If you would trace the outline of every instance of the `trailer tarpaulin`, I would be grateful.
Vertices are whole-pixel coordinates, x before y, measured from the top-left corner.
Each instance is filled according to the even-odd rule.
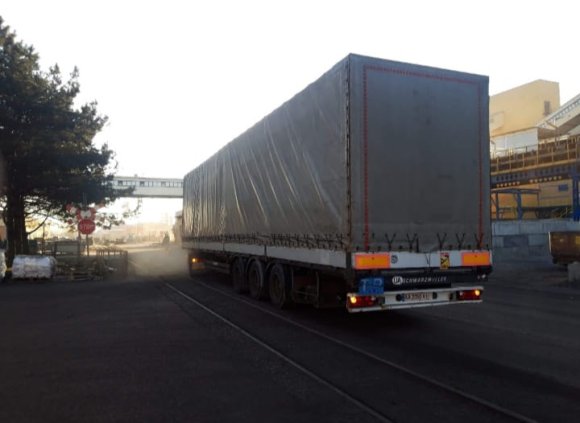
[[[308,87],[223,148],[216,154],[184,178],[183,236],[197,239],[218,237],[288,235],[302,236],[332,234],[346,234],[347,228],[346,140],[347,132],[347,91],[348,61],[344,60]]]
[[[309,246],[308,238],[340,241],[323,243],[323,247],[351,251],[401,251],[426,252],[451,249],[483,249],[491,247],[489,169],[488,77],[354,55],[350,55],[304,90],[233,141],[184,178],[184,237],[192,239],[217,238],[225,242],[229,238],[255,236],[258,242],[275,243],[278,236],[295,240],[300,247]]]

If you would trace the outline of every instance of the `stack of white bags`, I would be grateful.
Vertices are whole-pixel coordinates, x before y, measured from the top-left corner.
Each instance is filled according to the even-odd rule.
[[[15,279],[49,279],[54,276],[56,269],[56,260],[50,256],[37,256],[17,255],[14,259],[12,267],[12,277]]]

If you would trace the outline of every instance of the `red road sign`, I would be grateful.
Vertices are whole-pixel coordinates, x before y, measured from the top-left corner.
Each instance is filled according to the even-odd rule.
[[[96,228],[96,225],[94,221],[90,219],[81,219],[78,224],[78,228],[81,234],[88,235],[92,233],[93,233]]]

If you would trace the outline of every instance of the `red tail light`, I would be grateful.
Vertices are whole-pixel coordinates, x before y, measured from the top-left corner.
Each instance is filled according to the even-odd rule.
[[[359,308],[372,306],[376,305],[377,301],[377,297],[373,296],[349,296],[348,301],[348,307],[351,308]]]
[[[472,289],[474,290],[458,291],[457,296],[458,300],[463,301],[474,301],[481,300],[481,296],[482,292],[480,289]]]

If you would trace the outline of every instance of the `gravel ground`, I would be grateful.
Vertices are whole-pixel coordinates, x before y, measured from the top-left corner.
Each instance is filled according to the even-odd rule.
[[[495,260],[493,272],[488,283],[507,285],[515,287],[535,289],[562,290],[570,289],[573,290],[580,290],[580,281],[568,282],[568,272],[566,266],[552,264],[551,257],[541,256],[532,256],[527,258],[509,259]]]

